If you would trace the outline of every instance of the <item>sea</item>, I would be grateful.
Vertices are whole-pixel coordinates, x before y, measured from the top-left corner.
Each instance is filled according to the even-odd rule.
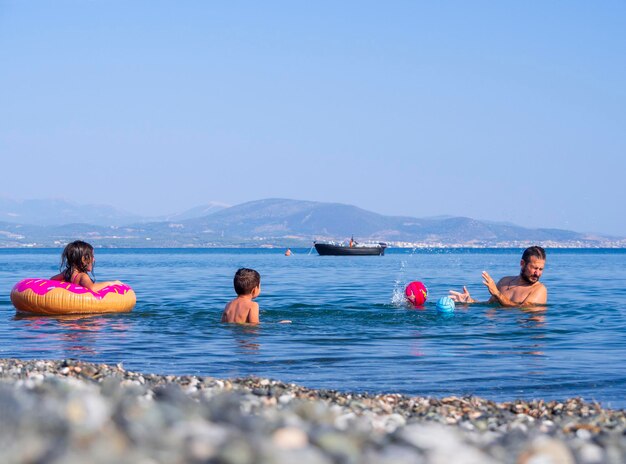
[[[435,305],[437,299],[466,285],[475,299],[487,300],[489,295],[482,283],[481,272],[486,269],[494,278],[518,274],[522,249],[388,249],[384,256],[321,257],[312,249],[303,248],[286,257],[283,249],[96,249],[95,277],[98,281],[120,279],[134,288],[138,303],[131,313],[87,316],[26,316],[16,312],[10,301],[11,288],[26,277],[49,277],[59,271],[61,249],[0,249],[0,357],[28,359],[74,359],[99,363],[122,364],[125,369],[149,373],[237,378],[247,376],[267,377],[304,386],[349,392],[398,393],[414,396],[475,395],[497,401],[580,398],[611,408],[626,409],[626,249],[549,249],[542,281],[549,290],[549,303],[543,312],[499,308],[485,304],[459,305],[449,315],[438,312]],[[232,283],[234,272],[241,267],[255,268],[262,276],[262,291],[259,298],[261,325],[249,326],[220,323],[223,306],[235,296]],[[428,299],[423,308],[408,307],[403,296],[405,285],[420,280],[428,289]]]

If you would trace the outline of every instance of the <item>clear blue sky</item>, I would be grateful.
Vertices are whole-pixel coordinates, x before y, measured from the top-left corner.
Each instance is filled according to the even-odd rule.
[[[144,215],[176,212],[211,201],[233,204],[274,197],[352,204],[378,213],[409,216],[460,215],[527,225],[626,235],[626,1],[435,2],[417,1],[225,2],[197,1],[0,1],[0,195],[15,199],[64,198],[83,203],[103,203]]]

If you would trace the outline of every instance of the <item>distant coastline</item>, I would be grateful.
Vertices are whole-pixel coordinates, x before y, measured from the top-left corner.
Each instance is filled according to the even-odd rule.
[[[441,250],[446,251],[481,250],[521,250],[531,245],[538,245],[550,250],[568,250],[613,251],[626,250],[626,244],[604,245],[595,245],[549,244],[534,242],[530,244],[483,245],[485,246],[455,244],[445,245],[389,246],[385,253],[404,253],[414,251],[424,252]],[[261,250],[274,251],[282,253],[289,247],[294,254],[310,253],[317,254],[312,246],[294,245],[268,245],[246,246],[239,245],[195,246],[127,246],[103,245],[95,242],[94,247],[101,250]],[[0,250],[61,250],[65,244],[57,244],[50,246],[29,244],[18,246],[0,246]]]
[[[265,199],[228,207],[196,208],[172,217],[150,221],[124,222],[127,216],[115,215],[108,207],[99,212],[95,206],[85,214],[85,207],[57,202],[31,205],[29,210],[24,204],[19,211],[13,208],[0,211],[0,248],[34,248],[59,247],[78,238],[85,239],[98,248],[254,248],[309,247],[316,241],[346,241],[353,237],[358,241],[384,241],[394,248],[521,248],[538,244],[548,248],[626,248],[626,237],[591,234],[552,228],[529,228],[507,223],[499,223],[464,217],[419,218],[398,216],[386,216],[361,209],[351,205],[282,199]]]

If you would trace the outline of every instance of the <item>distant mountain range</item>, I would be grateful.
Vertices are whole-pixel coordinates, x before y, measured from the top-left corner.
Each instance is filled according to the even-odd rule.
[[[419,218],[382,215],[344,204],[280,199],[265,199],[229,207],[214,202],[169,217],[147,218],[129,214],[108,206],[72,204],[61,200],[35,200],[19,202],[0,199],[0,247],[38,247],[61,246],[71,240],[82,238],[97,246],[110,247],[221,247],[246,246],[283,247],[310,246],[314,240],[344,241],[353,236],[360,241],[385,241],[393,246],[422,247],[432,246],[521,247],[531,244],[542,244],[547,246],[594,247],[626,247],[626,239],[622,238],[588,235],[561,229],[530,229],[511,224],[476,220],[471,218],[443,216],[432,218]]]
[[[126,212],[107,205],[79,204],[61,199],[14,200],[0,197],[0,222],[5,222],[44,226],[57,226],[76,223],[91,224],[101,226],[120,226],[135,223],[163,221],[177,221],[205,216],[230,206],[216,202],[211,202],[180,213],[153,217],[142,216]]]

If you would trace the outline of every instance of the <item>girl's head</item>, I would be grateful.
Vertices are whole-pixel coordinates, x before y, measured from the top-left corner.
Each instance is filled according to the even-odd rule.
[[[64,281],[71,282],[72,275],[75,271],[80,272],[92,272],[95,261],[93,248],[89,243],[78,240],[68,244],[63,251],[61,263],[61,272],[63,273]]]

